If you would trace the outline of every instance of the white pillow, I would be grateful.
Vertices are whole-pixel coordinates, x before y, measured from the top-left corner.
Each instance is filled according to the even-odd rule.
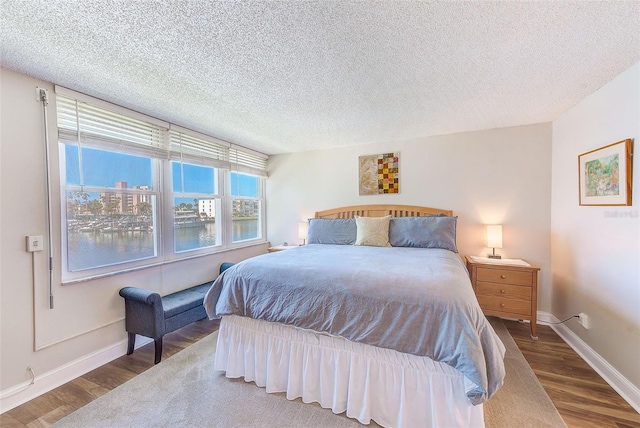
[[[356,216],[356,222],[357,232],[355,245],[366,246],[390,246],[389,239],[389,229],[390,215],[382,217],[362,217]]]

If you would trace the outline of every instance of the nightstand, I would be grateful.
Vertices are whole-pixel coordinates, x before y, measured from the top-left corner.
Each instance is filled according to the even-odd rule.
[[[268,252],[275,252],[289,249],[297,247],[298,246],[292,245],[276,245],[278,246],[273,246],[268,248]]]
[[[537,278],[540,268],[532,264],[528,266],[511,265],[502,263],[480,262],[474,261],[471,257],[466,256],[467,267],[469,272],[472,285],[478,301],[485,315],[530,321],[531,338],[537,340],[536,326],[537,318]]]

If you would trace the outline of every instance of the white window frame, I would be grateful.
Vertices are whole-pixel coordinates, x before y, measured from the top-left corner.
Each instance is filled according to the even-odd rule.
[[[64,173],[66,169],[64,164],[65,156],[63,152],[65,141],[60,139],[59,144],[60,155],[59,153],[60,164],[59,169],[60,173],[61,227],[62,262],[63,284],[65,279],[74,280],[81,278],[99,276],[112,272],[114,266],[121,266],[122,270],[126,270],[137,267],[157,263],[162,258],[163,252],[158,235],[158,231],[154,231],[154,243],[155,255],[120,263],[98,266],[71,271],[69,270],[67,225],[68,223],[66,202],[67,196],[67,192],[80,191],[88,193],[98,193],[113,192],[116,188],[108,188],[91,186],[71,185],[67,185]],[[160,166],[158,160],[152,159],[152,170],[153,190],[149,191],[141,191],[133,189],[127,189],[121,193],[134,194],[141,194],[155,197],[155,205],[154,210],[155,222],[154,227],[159,228],[162,223],[160,210],[158,208],[161,204],[162,195],[158,189],[160,188],[158,170]]]
[[[228,184],[226,189],[229,195],[229,209],[227,215],[231,218],[233,218],[233,200],[257,200],[260,204],[260,221],[258,226],[261,233],[257,238],[251,238],[234,242],[233,239],[232,227],[229,232],[228,241],[232,247],[239,247],[244,246],[252,242],[260,241],[266,234],[265,231],[266,221],[265,216],[266,208],[265,204],[266,184],[266,180],[259,176],[246,172],[241,172],[234,169],[226,171],[227,181]],[[231,187],[231,173],[244,174],[254,176],[258,179],[258,194],[256,197],[244,196],[234,196]]]
[[[78,190],[87,191],[88,187],[66,185],[63,155],[56,170],[60,171],[60,192],[62,203],[62,235],[61,243],[63,256],[62,267],[62,283],[71,283],[130,271],[176,261],[225,251],[230,249],[266,243],[266,202],[265,197],[267,156],[185,128],[179,127],[56,85],[56,95],[88,104],[92,108],[146,122],[159,132],[160,137],[149,144],[132,141],[114,139],[109,133],[112,128],[96,126],[97,134],[89,136],[94,140],[93,148],[107,150],[114,145],[114,141],[121,144],[118,151],[127,154],[152,157],[154,165],[154,190],[148,193],[156,196],[156,222],[158,229],[156,237],[156,257],[70,272],[66,258],[67,238],[66,192]],[[174,194],[172,186],[171,161],[175,161],[215,168],[217,190],[215,195],[202,196],[219,201],[221,221],[220,245],[176,252],[174,241]],[[259,197],[250,199],[259,199],[261,208],[260,237],[232,243],[232,198],[230,188],[230,170],[240,173],[255,175],[259,178]],[[59,144],[79,135],[90,134],[92,130],[72,129],[81,126],[71,121],[64,122],[58,119]],[[176,145],[176,136],[184,137]],[[114,135],[119,136],[117,129]]]
[[[189,193],[187,192],[183,193],[173,192],[171,162],[180,162],[171,160],[167,162],[167,171],[164,188],[168,189],[167,194],[169,201],[165,207],[165,216],[168,220],[164,231],[166,236],[171,236],[166,241],[165,253],[173,260],[197,255],[206,254],[224,249],[224,231],[226,223],[224,213],[224,194],[222,185],[223,179],[222,178],[224,170],[220,168],[204,162],[199,163],[193,162],[184,162],[188,164],[214,168],[214,178],[216,186],[214,194]],[[174,223],[175,211],[174,209],[175,205],[174,201],[176,197],[203,198],[215,200],[218,205],[217,211],[220,216],[220,223],[216,225],[219,235],[218,242],[213,246],[203,247],[180,251],[176,251],[175,246],[175,230]]]

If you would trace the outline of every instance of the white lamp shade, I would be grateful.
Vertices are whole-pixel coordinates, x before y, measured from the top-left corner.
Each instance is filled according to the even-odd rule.
[[[487,243],[487,247],[492,248],[502,248],[503,243],[502,242],[502,225],[487,225],[486,227]]]
[[[308,222],[300,222],[299,225],[298,229],[299,239],[305,239],[307,238],[308,230]]]

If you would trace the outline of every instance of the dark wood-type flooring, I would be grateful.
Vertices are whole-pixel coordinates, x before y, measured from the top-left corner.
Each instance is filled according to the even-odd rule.
[[[531,341],[527,324],[505,320],[505,324],[569,428],[612,427],[619,428],[640,427],[640,415],[630,406],[548,326],[538,325],[539,341]],[[153,366],[153,342],[138,349],[131,356],[123,356],[22,405],[0,415],[0,426],[4,428],[45,427],[83,406]],[[163,360],[194,343],[217,329],[219,325],[218,321],[201,320],[164,337]]]
[[[529,324],[513,321],[503,320],[510,333],[569,428],[623,428],[640,427],[640,415],[610,386],[549,326],[538,325],[537,330],[539,341],[531,341]]]

